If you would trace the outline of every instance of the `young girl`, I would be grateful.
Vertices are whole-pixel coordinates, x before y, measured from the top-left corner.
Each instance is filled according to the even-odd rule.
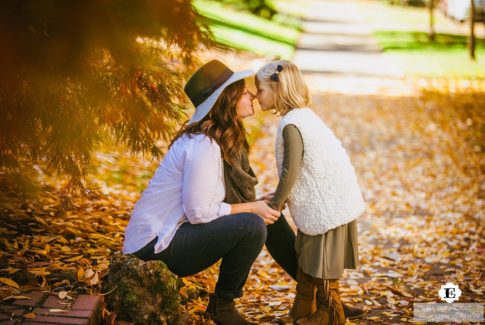
[[[333,133],[309,107],[311,103],[310,94],[299,70],[295,65],[287,61],[276,61],[264,65],[256,74],[257,97],[263,110],[275,109],[282,117],[277,134],[275,153],[280,180],[270,204],[275,210],[282,210],[286,200],[292,216],[298,229],[295,247],[298,256],[297,291],[294,304],[290,314],[297,324],[345,324],[345,317],[339,293],[338,279],[342,277],[344,268],[356,269],[358,257],[356,219],[364,210],[364,203],[353,167],[345,150]],[[317,308],[314,312],[315,287],[317,291],[316,300]]]

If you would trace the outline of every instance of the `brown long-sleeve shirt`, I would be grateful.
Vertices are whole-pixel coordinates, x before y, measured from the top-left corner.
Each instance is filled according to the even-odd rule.
[[[278,185],[273,198],[269,204],[273,209],[280,211],[282,210],[300,173],[300,170],[304,151],[303,140],[299,130],[295,125],[289,123],[283,130],[284,155],[283,159],[282,168]]]

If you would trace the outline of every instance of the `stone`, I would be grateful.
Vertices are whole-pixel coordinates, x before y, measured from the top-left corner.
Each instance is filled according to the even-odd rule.
[[[112,257],[108,273],[103,282],[103,292],[106,292],[105,299],[106,305],[108,310],[116,315],[116,320],[147,324],[176,324],[185,323],[186,316],[181,316],[181,307],[180,303],[179,290],[181,283],[177,276],[170,272],[164,263],[160,261],[150,261],[146,262],[139,259],[133,255],[124,255],[121,253],[115,253]]]

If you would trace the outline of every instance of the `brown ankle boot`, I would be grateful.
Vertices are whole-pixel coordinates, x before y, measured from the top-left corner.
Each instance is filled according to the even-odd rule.
[[[330,324],[330,314],[328,309],[328,305],[324,305],[319,303],[316,311],[311,316],[302,318],[297,321],[296,322],[297,325],[326,325]]]
[[[235,307],[234,300],[221,297],[219,297],[215,294],[210,294],[209,299],[209,303],[206,310],[206,314],[218,325],[255,325],[257,324],[248,321],[239,313]]]
[[[338,278],[333,280],[329,280],[329,310],[331,314],[331,318],[333,319],[333,324],[345,324],[346,319],[343,307],[341,300],[339,289],[339,282]]]
[[[299,268],[297,272],[297,279],[296,294],[295,298],[294,303],[290,311],[290,315],[294,322],[301,318],[310,316],[312,314],[316,311],[316,304],[315,293],[316,287],[311,276],[306,274]]]
[[[338,287],[338,280],[326,280],[313,278],[316,284],[317,290],[317,311],[309,317],[302,318],[296,323],[302,325],[340,325],[345,324],[345,316],[340,298]]]

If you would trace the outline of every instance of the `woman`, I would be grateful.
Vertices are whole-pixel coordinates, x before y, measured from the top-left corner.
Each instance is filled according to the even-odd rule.
[[[257,182],[247,162],[248,146],[242,120],[254,113],[252,103],[254,96],[245,88],[244,78],[255,74],[249,70],[235,73],[219,61],[213,60],[196,71],[187,83],[184,90],[196,108],[195,114],[173,139],[170,148],[137,204],[125,232],[124,254],[133,254],[144,260],[162,260],[172,272],[180,276],[192,275],[209,267],[222,258],[219,276],[214,293],[210,297],[207,313],[218,324],[251,324],[235,309],[233,299],[241,296],[251,266],[265,244],[267,233],[266,226],[278,220],[280,213],[271,209],[264,200],[255,201],[254,186]],[[224,173],[235,182],[227,193],[231,203],[224,202],[226,195]]]

